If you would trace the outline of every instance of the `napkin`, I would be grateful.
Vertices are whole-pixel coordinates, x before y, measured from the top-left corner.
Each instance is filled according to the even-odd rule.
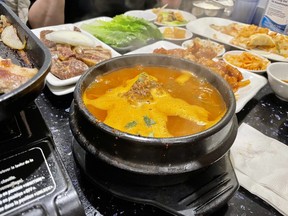
[[[234,167],[240,185],[252,193],[264,200],[284,215],[288,215],[288,146],[263,134],[249,125],[242,123],[239,128],[236,139],[231,148],[231,160]]]

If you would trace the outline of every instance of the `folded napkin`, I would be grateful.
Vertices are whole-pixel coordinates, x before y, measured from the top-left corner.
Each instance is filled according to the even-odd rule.
[[[236,139],[231,149],[231,160],[235,170],[240,185],[252,193],[264,200],[284,215],[288,215],[288,146],[263,134],[249,125],[242,123],[239,128]]]

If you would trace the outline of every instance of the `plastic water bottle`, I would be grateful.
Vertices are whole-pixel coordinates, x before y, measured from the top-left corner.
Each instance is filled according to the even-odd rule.
[[[254,16],[259,0],[236,0],[236,1],[231,17],[231,19],[239,22],[250,24],[252,23],[252,20]]]
[[[256,8],[254,16],[252,22],[252,24],[259,25],[260,22],[262,18],[265,11],[268,0],[259,0],[258,4]]]

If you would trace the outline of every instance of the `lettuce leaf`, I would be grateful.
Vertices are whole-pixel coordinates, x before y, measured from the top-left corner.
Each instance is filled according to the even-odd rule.
[[[105,43],[111,46],[119,48],[123,47],[132,46],[142,45],[146,44],[150,40],[159,40],[163,38],[163,37],[157,26],[143,19],[130,16],[122,15],[117,15],[110,21],[97,20],[94,22],[87,24],[82,24],[81,28],[90,33]]]

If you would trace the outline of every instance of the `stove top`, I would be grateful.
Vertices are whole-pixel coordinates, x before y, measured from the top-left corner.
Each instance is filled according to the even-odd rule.
[[[55,146],[51,135],[36,105],[33,103],[19,113],[15,114],[13,118],[1,125],[0,146],[0,215],[63,215],[84,215],[84,211],[81,205],[81,203],[64,167]]]
[[[162,210],[161,216],[164,212],[168,215],[207,215],[213,213],[227,203],[237,190],[239,185],[229,158],[228,153],[221,159],[205,169],[192,173],[187,180],[178,184],[162,186],[147,186],[139,184],[140,179],[134,183],[129,180],[127,181],[121,176],[121,172],[115,172],[115,168],[103,163],[92,155],[88,153],[73,139],[73,151],[75,159],[87,180],[95,187],[102,189],[102,191],[107,192],[121,199],[126,200],[132,203],[137,203],[148,204]]]
[[[0,215],[49,215],[85,215],[76,192],[57,152],[52,136],[43,119],[36,104],[32,103],[1,127],[0,146]],[[239,186],[230,162],[229,157],[225,155],[222,159],[206,169],[198,172],[188,180],[180,184],[160,187],[155,186],[145,187],[121,181],[120,185],[118,179],[105,174],[110,172],[102,163],[96,163],[94,156],[87,154],[74,140],[73,147],[74,156],[85,178],[90,183],[83,186],[82,190],[93,190],[98,187],[103,193],[100,198],[106,197],[110,194],[115,197],[112,203],[115,203],[115,199],[119,199],[122,204],[131,206],[140,205],[135,215],[141,215],[142,203],[146,211],[151,205],[153,215],[199,215],[212,213],[225,204],[233,195]],[[98,197],[101,192],[98,191],[94,196]],[[113,210],[113,205],[108,208]]]

